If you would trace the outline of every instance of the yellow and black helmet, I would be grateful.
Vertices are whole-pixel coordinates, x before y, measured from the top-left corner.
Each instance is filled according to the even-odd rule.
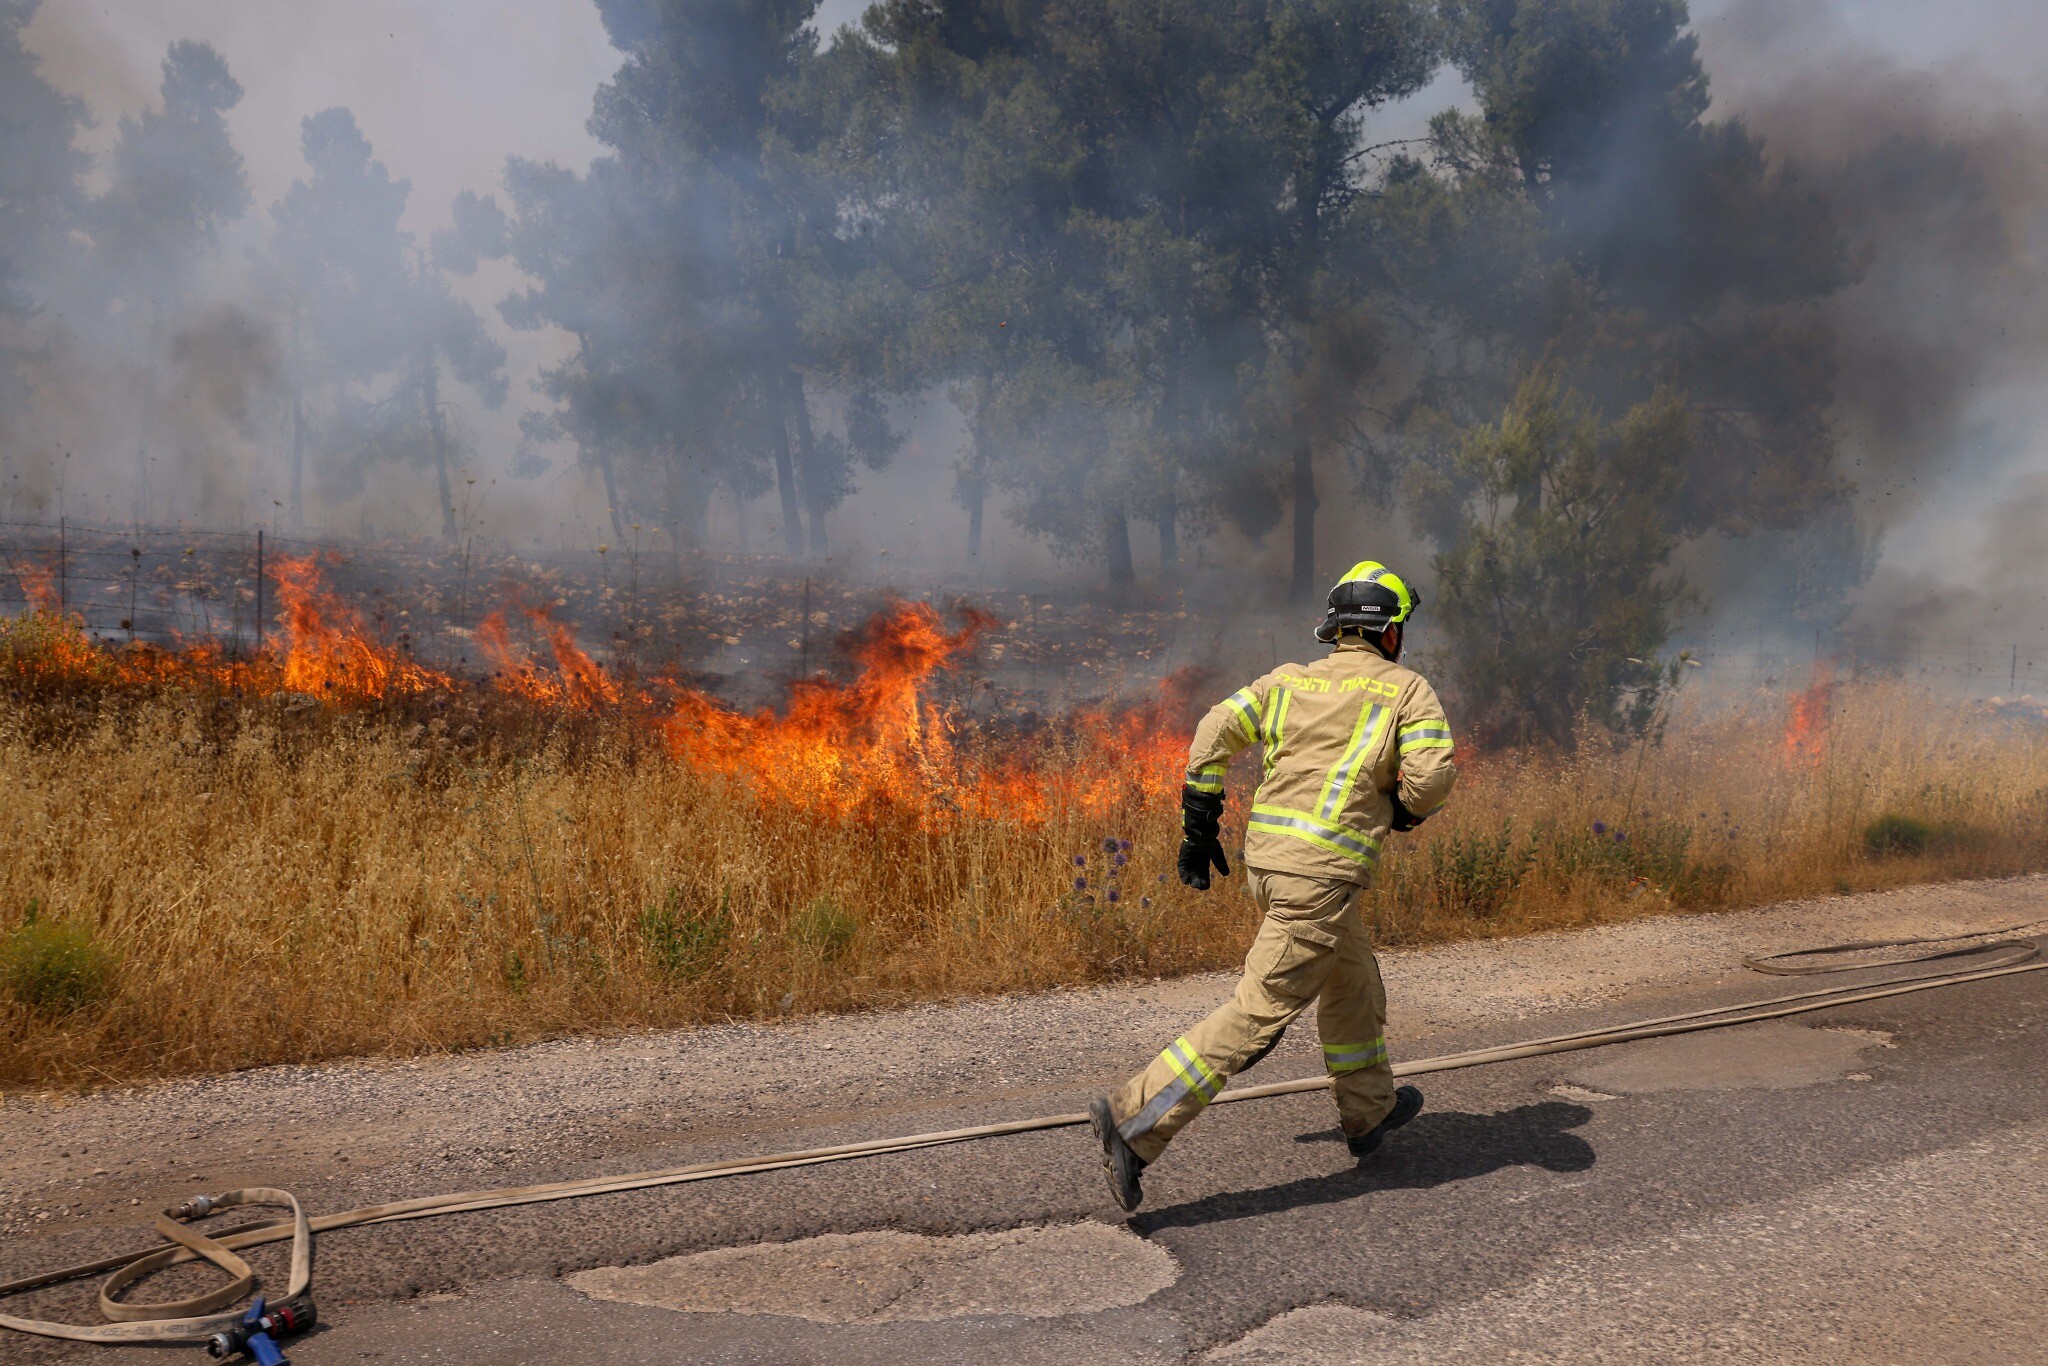
[[[1347,630],[1376,635],[1388,627],[1407,621],[1420,603],[1420,598],[1400,576],[1378,562],[1363,561],[1350,568],[1329,591],[1326,616],[1315,630],[1316,639],[1326,644],[1333,644]]]

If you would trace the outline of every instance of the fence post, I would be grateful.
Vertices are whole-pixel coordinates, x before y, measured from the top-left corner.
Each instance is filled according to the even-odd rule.
[[[2008,691],[2016,691],[2017,681],[2018,645],[2014,642],[2012,649],[2010,678]]]
[[[256,649],[258,656],[263,652],[264,634],[265,551],[264,530],[259,526],[257,533],[256,576]]]

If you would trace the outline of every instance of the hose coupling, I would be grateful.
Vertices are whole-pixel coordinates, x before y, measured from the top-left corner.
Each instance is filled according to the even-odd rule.
[[[179,1222],[189,1222],[207,1217],[221,1206],[218,1198],[202,1194],[190,1198],[180,1204],[166,1207],[163,1212],[167,1217]]]

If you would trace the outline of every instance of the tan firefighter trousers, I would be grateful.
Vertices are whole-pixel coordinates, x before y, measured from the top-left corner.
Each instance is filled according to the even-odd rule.
[[[1320,998],[1317,1017],[1325,1064],[1332,1075],[1341,1124],[1346,1133],[1361,1133],[1377,1124],[1393,1107],[1393,1079],[1384,1034],[1385,993],[1358,902],[1361,888],[1349,881],[1248,869],[1250,890],[1264,916],[1233,997],[1172,1044],[1110,1099],[1112,1112],[1126,1141],[1143,1161],[1155,1161],[1174,1134],[1213,1100],[1228,1078],[1260,1059],[1307,1006]]]

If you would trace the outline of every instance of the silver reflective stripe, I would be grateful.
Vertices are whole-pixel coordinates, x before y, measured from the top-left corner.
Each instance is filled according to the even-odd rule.
[[[1355,856],[1362,861],[1370,860],[1376,856],[1376,846],[1333,828],[1325,822],[1255,810],[1248,818],[1248,824],[1309,834]]]
[[[1377,736],[1385,708],[1377,703],[1370,705],[1362,717],[1357,736],[1352,746],[1329,776],[1320,814],[1325,819],[1333,818],[1341,807],[1353,783],[1357,767]]]
[[[1168,1046],[1160,1056],[1175,1064],[1176,1074],[1136,1115],[1119,1125],[1118,1132],[1128,1142],[1151,1130],[1177,1105],[1192,1093],[1203,1106],[1207,1104],[1221,1088],[1222,1082],[1207,1070],[1194,1050],[1181,1039]]]

